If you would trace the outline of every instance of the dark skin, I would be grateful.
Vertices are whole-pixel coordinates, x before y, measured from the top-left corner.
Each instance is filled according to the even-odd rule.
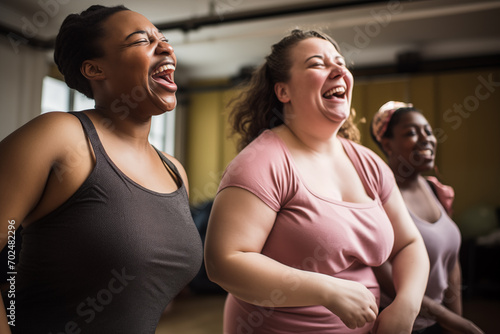
[[[433,169],[437,145],[437,141],[427,120],[420,112],[412,111],[402,114],[398,123],[392,128],[393,138],[382,138],[381,145],[388,158],[388,163],[394,174],[405,203],[409,210],[422,219],[432,224],[440,218],[440,210],[426,184],[427,180],[420,174]],[[476,325],[469,320],[462,317],[461,286],[461,271],[459,261],[449,275],[448,289],[445,293],[446,298],[441,305],[425,295],[423,300],[420,315],[434,319],[439,323],[445,333],[467,333],[478,334],[483,333]],[[392,269],[390,263],[386,263],[381,267],[374,269],[381,285],[385,291],[394,291],[391,278]]]
[[[409,112],[402,115],[399,123],[393,129],[393,138],[382,138],[382,145],[388,156],[388,163],[395,175],[396,181],[406,203],[410,210],[423,219],[430,222],[434,222],[438,220],[440,216],[440,212],[437,205],[428,194],[427,189],[422,182],[426,182],[421,175],[421,173],[431,170],[434,166],[435,155],[437,146],[437,142],[430,126],[424,116],[418,112]]]
[[[104,49],[104,57],[83,62],[81,72],[90,81],[96,103],[95,109],[85,111],[94,124],[105,151],[117,167],[132,180],[146,188],[159,193],[171,193],[179,187],[177,181],[173,178],[148,140],[152,116],[172,110],[176,104],[175,92],[177,88],[173,80],[176,59],[172,48],[161,33],[143,16],[132,11],[122,11],[111,15],[103,24],[106,33],[99,41]],[[6,247],[10,222],[15,221],[16,230],[20,224],[25,228],[57,208],[74,194],[91,173],[95,164],[94,154],[78,119],[70,114],[55,112],[42,115],[31,121],[0,142],[0,183],[2,187],[0,194],[0,248]],[[0,298],[0,333],[10,333],[3,303]],[[166,155],[176,166],[187,189],[188,185],[186,174],[182,166],[175,158]],[[163,75],[153,75],[160,67]]]

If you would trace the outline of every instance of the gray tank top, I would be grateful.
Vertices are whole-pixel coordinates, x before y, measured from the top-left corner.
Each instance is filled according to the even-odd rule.
[[[56,210],[23,230],[23,242],[16,277],[15,310],[15,326],[11,327],[14,333],[108,333],[154,333],[162,312],[167,305],[198,272],[202,259],[202,242],[191,216],[186,189],[174,164],[158,151],[161,158],[175,174],[180,183],[179,188],[172,193],[165,194],[152,191],[136,183],[120,171],[108,157],[89,118],[83,113],[73,113],[81,122],[95,152],[96,162],[94,169],[75,194]],[[4,302],[7,307],[11,301],[5,298]]]

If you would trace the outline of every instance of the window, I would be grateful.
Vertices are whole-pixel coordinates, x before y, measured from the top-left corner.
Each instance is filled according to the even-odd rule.
[[[95,106],[95,101],[76,91],[68,88],[70,90],[69,94],[70,98],[70,104],[68,110],[72,110],[75,111],[80,110],[93,109]]]
[[[43,79],[42,96],[42,114],[51,111],[76,111],[94,108],[94,100],[88,98],[84,95],[68,87],[65,82],[48,76]],[[158,149],[171,155],[174,155],[175,139],[175,108],[174,110],[152,118],[151,128],[149,138],[150,143]]]
[[[174,156],[175,140],[175,108],[174,110],[167,112],[157,116],[153,116],[149,138],[151,144],[161,151]]]
[[[42,114],[51,111],[64,111],[69,110],[70,105],[69,100],[70,95],[68,90],[70,90],[64,82],[47,76],[43,79],[42,94]]]

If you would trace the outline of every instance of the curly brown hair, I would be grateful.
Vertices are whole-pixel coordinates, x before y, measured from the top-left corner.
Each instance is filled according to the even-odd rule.
[[[238,150],[242,150],[246,146],[264,130],[273,128],[284,123],[283,106],[274,93],[274,83],[288,81],[292,64],[290,54],[293,47],[301,41],[310,38],[320,38],[331,42],[338,51],[340,51],[338,45],[331,37],[324,33],[316,30],[307,30],[295,29],[280,41],[272,46],[271,53],[265,58],[265,62],[258,69],[254,71],[249,82],[243,84],[241,93],[229,102],[230,114],[229,119],[233,129],[233,134],[239,134]],[[339,136],[358,142],[360,138],[360,133],[354,122],[355,113],[353,109],[339,131]]]

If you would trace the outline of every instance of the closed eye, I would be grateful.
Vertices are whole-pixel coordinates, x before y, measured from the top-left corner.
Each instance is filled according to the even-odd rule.
[[[336,61],[338,65],[342,66],[346,66],[346,62],[344,57],[336,57]]]
[[[152,36],[149,40],[150,43],[152,43],[156,40],[160,41],[158,42],[163,42],[168,43],[168,39],[164,38],[157,39],[153,37]]]
[[[149,40],[145,39],[142,39],[135,41],[130,44],[131,45],[135,45],[144,43],[148,43],[149,45]]]

